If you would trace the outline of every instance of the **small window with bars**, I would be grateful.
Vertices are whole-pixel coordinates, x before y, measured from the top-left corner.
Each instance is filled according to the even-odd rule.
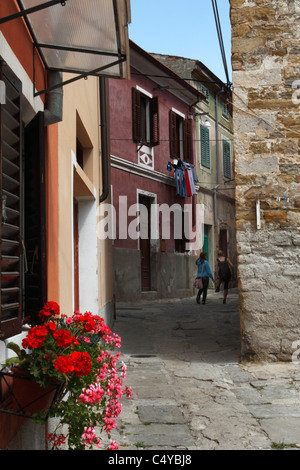
[[[205,100],[204,102],[207,104],[209,104],[209,90],[202,84],[200,84],[199,87],[200,92],[204,95],[206,99]]]
[[[222,114],[223,118],[226,118],[224,119],[229,120],[230,116],[229,105],[229,103],[224,103],[223,101],[222,106]]]

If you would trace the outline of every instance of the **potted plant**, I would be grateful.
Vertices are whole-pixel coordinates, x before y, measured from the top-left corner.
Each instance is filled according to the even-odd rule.
[[[48,409],[34,415],[35,419],[39,422],[44,422],[49,417],[57,418],[58,424],[55,432],[48,434],[47,438],[51,448],[58,448],[65,443],[69,449],[80,450],[96,447],[102,448],[102,436],[103,432],[111,439],[111,432],[116,426],[116,420],[121,410],[120,400],[123,395],[131,399],[132,389],[122,384],[126,377],[126,366],[120,359],[120,352],[121,342],[120,337],[111,331],[100,316],[87,312],[83,314],[77,311],[70,317],[60,314],[59,304],[49,301],[39,313],[37,322],[31,324],[27,336],[23,339],[21,348],[12,343],[7,344],[9,348],[14,350],[17,356],[6,361],[5,366],[10,368],[9,373],[14,377],[17,371],[25,373],[28,379],[34,382],[44,390],[57,384],[57,388],[54,401],[47,405]],[[112,438],[108,449],[117,449],[118,446]],[[66,434],[61,431],[65,428],[68,430]]]

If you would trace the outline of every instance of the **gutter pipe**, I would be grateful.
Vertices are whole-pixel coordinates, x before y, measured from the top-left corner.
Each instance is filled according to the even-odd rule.
[[[108,162],[109,158],[108,151],[108,138],[107,120],[108,118],[106,97],[107,99],[107,88],[106,81],[105,77],[100,76],[99,79],[100,103],[101,135],[101,145],[102,167],[102,193],[99,198],[99,203],[103,202],[107,198],[109,194],[109,180],[108,169],[109,171]]]
[[[215,122],[216,146],[216,152],[217,174],[217,185],[213,188],[214,194],[214,225],[216,228],[217,224],[217,189],[220,185],[220,171],[219,150],[219,95],[224,92],[223,88],[216,93],[215,108],[216,119]]]
[[[45,127],[52,124],[62,121],[63,117],[63,92],[62,87],[57,87],[51,91],[47,92],[44,110],[44,123]],[[57,85],[62,83],[62,79],[63,75],[62,72],[56,71],[48,71],[48,80],[49,86]]]

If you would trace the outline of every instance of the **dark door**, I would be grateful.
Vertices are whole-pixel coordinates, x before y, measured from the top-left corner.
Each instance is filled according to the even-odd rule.
[[[219,240],[219,249],[222,250],[224,256],[227,257],[227,230],[225,229],[220,229]]]
[[[151,276],[150,253],[150,217],[151,199],[143,196],[139,196],[139,204],[144,205],[147,211],[147,215],[144,210],[140,212],[140,230],[144,238],[140,238],[140,244],[141,266],[141,287],[142,291],[147,291],[151,290]]]
[[[27,264],[27,270],[25,273],[25,315],[35,317],[46,302],[47,300],[47,275],[46,252],[46,218],[45,195],[45,169],[44,146],[44,114],[40,111],[33,120],[25,127],[24,134],[24,236]]]

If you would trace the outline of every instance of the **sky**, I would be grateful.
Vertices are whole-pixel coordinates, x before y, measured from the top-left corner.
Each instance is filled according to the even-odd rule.
[[[131,6],[131,23],[129,27],[129,38],[148,53],[154,53],[172,55],[199,60],[219,78],[226,83],[226,80],[212,4],[212,0],[130,0]],[[219,16],[229,76],[231,81],[231,28],[229,14],[230,7],[229,0],[217,0]]]

